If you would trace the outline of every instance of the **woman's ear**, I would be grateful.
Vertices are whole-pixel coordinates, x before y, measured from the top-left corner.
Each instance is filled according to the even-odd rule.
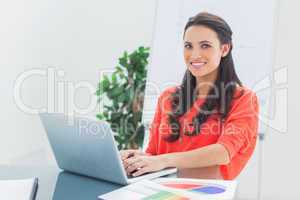
[[[230,44],[222,44],[221,49],[222,53],[222,57],[226,57],[228,54],[230,50],[231,46]]]

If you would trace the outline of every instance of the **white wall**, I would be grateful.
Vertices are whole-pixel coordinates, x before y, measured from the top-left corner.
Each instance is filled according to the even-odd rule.
[[[98,82],[101,70],[112,69],[117,63],[117,58],[126,50],[130,51],[141,45],[150,46],[154,19],[155,1],[138,0],[122,1],[112,0],[108,1],[104,0],[76,1],[66,0],[46,0],[42,1],[34,0],[23,1],[13,0],[0,2],[0,53],[1,57],[0,61],[1,77],[0,81],[1,95],[0,102],[1,110],[0,121],[1,125],[0,140],[0,163],[14,163],[21,159],[23,164],[32,162],[28,158],[42,159],[43,161],[53,163],[53,158],[43,129],[37,115],[24,113],[14,101],[14,83],[22,72],[33,69],[46,70],[49,66],[56,70],[63,70],[65,73],[64,77],[57,77],[56,88],[58,80],[66,85],[68,80],[74,86],[84,80],[89,82],[92,86],[96,87]],[[35,75],[25,80],[21,89],[23,102],[28,106],[37,108],[44,107],[53,102],[58,103],[58,94],[47,99],[47,81],[45,76],[39,76]],[[87,107],[94,96],[86,87],[77,90],[74,99],[78,107]],[[92,115],[97,112],[97,107],[87,114]]]
[[[287,114],[287,120],[288,124],[286,132],[280,133],[274,129],[270,129],[264,145],[263,169],[262,178],[262,199],[266,200],[284,199],[293,200],[300,199],[299,183],[300,177],[300,164],[299,157],[300,147],[299,142],[300,138],[299,129],[299,121],[300,109],[299,104],[300,100],[299,91],[299,76],[300,72],[299,63],[300,31],[300,26],[298,22],[300,15],[299,11],[300,7],[300,2],[296,0],[281,0],[278,19],[279,21],[277,33],[275,59],[275,69],[286,67],[288,68],[288,83],[281,86],[275,86],[275,92],[274,96],[278,95],[278,97],[283,96],[285,88],[288,88],[288,96],[287,101],[288,105]],[[274,115],[281,107],[285,107],[285,103],[279,103],[279,106],[273,108]],[[284,88],[281,90],[278,88]]]

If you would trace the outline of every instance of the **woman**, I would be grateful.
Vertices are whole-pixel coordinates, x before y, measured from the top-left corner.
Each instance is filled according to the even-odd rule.
[[[184,45],[184,58],[187,68],[182,84],[177,87],[167,89],[160,95],[155,115],[150,131],[150,140],[145,153],[137,150],[129,150],[121,151],[122,160],[127,173],[136,176],[170,167],[177,167],[183,177],[212,178],[230,180],[239,175],[254,151],[257,136],[258,120],[258,101],[256,96],[253,92],[242,85],[235,71],[232,56],[232,31],[226,22],[218,16],[202,12],[189,19],[185,27],[183,39]],[[195,172],[190,174],[187,172]]]

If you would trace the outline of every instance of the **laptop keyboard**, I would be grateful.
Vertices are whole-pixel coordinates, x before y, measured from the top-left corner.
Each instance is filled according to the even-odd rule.
[[[131,175],[135,172],[135,170],[132,174],[128,175],[127,176],[128,179],[133,178],[139,177],[137,176],[135,176]],[[150,172],[146,173],[145,173],[141,175],[140,176],[146,175],[152,173]]]

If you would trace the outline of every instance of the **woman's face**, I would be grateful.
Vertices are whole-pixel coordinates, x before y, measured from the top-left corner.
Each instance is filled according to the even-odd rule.
[[[190,26],[186,31],[184,37],[184,59],[187,67],[190,72],[199,80],[205,80],[209,81],[210,78],[214,78],[216,77],[221,58],[224,56],[226,56],[230,49],[229,44],[225,44],[221,45],[216,32],[209,28],[205,26],[198,25],[196,26]]]

